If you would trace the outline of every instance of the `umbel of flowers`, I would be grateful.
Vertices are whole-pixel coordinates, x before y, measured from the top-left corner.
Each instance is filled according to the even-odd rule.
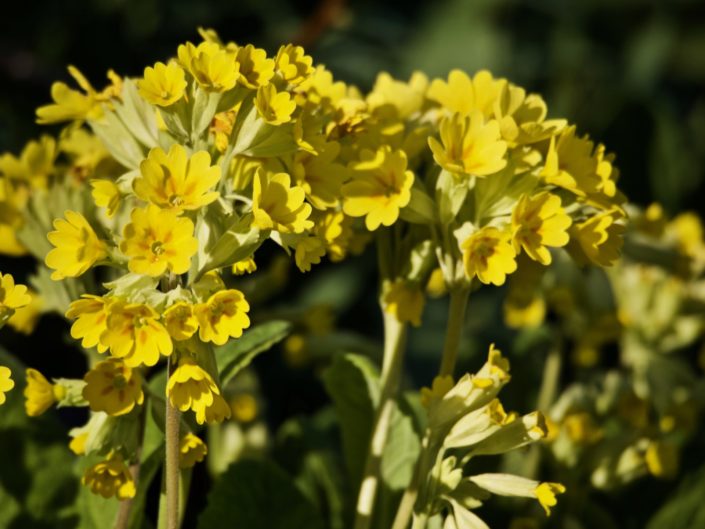
[[[137,489],[130,467],[139,463],[139,446],[148,402],[165,402],[167,528],[178,526],[178,469],[203,460],[208,450],[196,434],[199,427],[228,419],[232,411],[225,399],[216,347],[241,337],[250,324],[249,306],[237,277],[257,270],[257,250],[268,240],[285,250],[303,273],[326,257],[336,262],[376,241],[379,264],[379,296],[385,327],[382,393],[356,511],[355,529],[369,528],[377,494],[379,445],[384,445],[399,385],[407,324],[421,325],[426,283],[434,281],[450,292],[449,322],[437,379],[427,397],[428,426],[413,480],[397,515],[396,529],[443,515],[449,527],[462,527],[488,493],[536,497],[548,511],[563,486],[498,475],[462,476],[463,458],[513,450],[545,435],[539,414],[520,417],[505,413],[495,398],[509,368],[496,350],[479,373],[452,380],[469,292],[482,284],[501,285],[528,260],[546,266],[563,250],[581,264],[610,265],[619,254],[624,213],[612,156],[562,119],[549,119],[543,99],[483,70],[472,77],[456,69],[445,79],[430,80],[416,72],[407,83],[381,73],[369,95],[336,80],[298,46],[283,45],[274,56],[251,45],[224,44],[213,31],[202,31],[203,42],[179,45],[174,57],[145,68],[142,78],[130,79],[108,72],[109,86],[98,92],[74,67],[68,68],[81,90],[58,81],[51,87],[52,103],[36,110],[39,123],[67,123],[58,142],[48,137],[29,144],[20,157],[0,157],[3,191],[0,201],[9,213],[0,221],[1,251],[16,255],[29,252],[46,262],[35,281],[48,310],[62,311],[71,322],[71,334],[90,354],[92,366],[82,381],[48,380],[32,369],[27,375],[27,412],[36,416],[55,404],[91,407],[88,425],[72,432],[71,450],[98,460],[84,472],[83,484],[104,497],[133,498]],[[477,435],[462,445],[448,445],[461,424]],[[445,401],[457,392],[464,404],[449,411]],[[166,378],[160,386],[152,372],[166,362]],[[462,489],[483,489],[464,504]],[[492,440],[503,449],[478,450]],[[446,450],[461,447],[466,453],[446,456]],[[454,418],[437,422],[447,411]]]

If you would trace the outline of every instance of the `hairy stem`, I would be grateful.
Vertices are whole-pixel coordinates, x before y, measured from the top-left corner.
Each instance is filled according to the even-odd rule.
[[[395,399],[398,389],[401,372],[406,333],[406,324],[400,322],[392,315],[383,311],[385,339],[383,364],[381,378],[382,385],[379,405],[376,413],[368,452],[365,464],[356,508],[355,529],[369,529],[372,519],[377,492],[379,485],[381,460],[384,447],[387,441],[391,419],[395,405]]]
[[[465,287],[455,287],[450,290],[449,311],[446,333],[441,363],[439,371],[440,376],[453,375],[457,359],[459,345],[461,340],[469,294],[469,289]]]
[[[179,410],[172,406],[169,397],[166,401],[165,435],[166,445],[165,471],[166,491],[166,514],[167,518],[166,529],[178,529],[179,523],[179,476],[180,472],[179,459],[180,419],[180,414]],[[168,371],[170,377],[175,368],[171,357],[168,358]]]

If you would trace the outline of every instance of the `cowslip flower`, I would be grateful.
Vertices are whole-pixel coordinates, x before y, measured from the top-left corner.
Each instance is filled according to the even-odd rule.
[[[165,65],[164,63],[158,62],[152,67],[145,67],[144,72],[143,79],[138,80],[137,84],[139,93],[146,101],[154,105],[166,107],[171,105],[183,98],[187,84],[184,71],[177,63],[172,61]]]
[[[45,262],[48,267],[54,270],[51,275],[52,279],[59,280],[69,277],[77,277],[83,274],[97,262],[107,257],[107,247],[104,241],[100,240],[91,226],[83,215],[74,211],[66,210],[64,219],[56,219],[53,224],[55,229],[46,236],[55,248],[50,251],[45,258]]]
[[[111,452],[105,460],[98,463],[87,469],[82,478],[82,484],[86,486],[94,493],[106,498],[115,497],[120,500],[126,500],[134,497],[136,493],[136,487],[130,471],[123,459],[118,453]]]
[[[384,311],[393,315],[399,322],[408,322],[417,327],[421,325],[421,317],[425,303],[425,298],[420,288],[400,279],[386,286],[383,296]]]
[[[194,410],[196,414],[196,420],[198,424],[212,424],[221,422],[226,419],[231,417],[232,412],[231,408],[223,397],[219,394],[214,395],[213,403],[210,405],[200,405]]]
[[[604,267],[610,266],[619,258],[623,241],[622,235],[625,231],[624,225],[618,222],[623,218],[623,213],[617,209],[597,214],[580,223],[573,224],[570,229],[571,244],[567,247],[575,259],[582,264],[592,263]]]
[[[252,256],[237,262],[232,265],[232,270],[231,270],[234,275],[240,275],[251,274],[257,270],[257,264]]]
[[[325,243],[317,237],[303,237],[297,241],[295,252],[295,261],[297,266],[301,272],[306,272],[310,271],[313,264],[319,264],[322,258],[326,253]]]
[[[26,386],[23,393],[25,397],[25,409],[28,416],[33,417],[39,416],[49,409],[55,403],[62,400],[66,394],[66,388],[59,384],[51,384],[37,369],[28,368],[26,371]]]
[[[194,312],[199,324],[199,338],[205,342],[212,342],[218,345],[223,345],[230,337],[237,338],[241,336],[244,329],[249,328],[250,322],[248,315],[249,305],[242,292],[234,289],[230,289],[217,292],[210,296],[206,302],[197,304],[194,308]]]
[[[84,377],[85,385],[82,393],[92,410],[96,412],[102,411],[112,416],[117,416],[127,414],[137,405],[142,405],[144,398],[142,387],[142,377],[139,371],[128,367],[122,360],[115,358],[110,358],[95,365]]]
[[[193,306],[183,301],[179,301],[167,308],[164,313],[164,324],[171,337],[177,341],[182,341],[191,337],[196,331],[198,327],[198,323],[193,312]]]
[[[544,265],[549,265],[552,260],[551,255],[547,247],[561,247],[566,245],[569,241],[568,229],[572,222],[561,206],[560,198],[547,192],[542,192],[533,196],[523,195],[519,200],[512,213],[512,238],[516,252],[522,248],[530,258]]]
[[[69,87],[65,82],[54,82],[51,87],[51,97],[55,103],[39,107],[36,112],[38,124],[51,124],[66,121],[89,119],[96,119],[102,116],[103,111],[100,105],[101,98],[80,71],[72,65],[67,68],[71,76],[75,79],[77,83],[86,93],[82,93]]]
[[[123,232],[124,238],[120,245],[121,251],[130,258],[127,266],[131,272],[155,277],[164,274],[167,270],[175,274],[182,274],[189,270],[192,257],[198,249],[198,240],[193,236],[194,224],[190,219],[178,216],[178,212],[171,210],[163,210],[151,204],[147,207],[133,210],[130,223],[126,225]]]
[[[259,168],[253,182],[253,199],[252,210],[254,218],[253,225],[262,230],[270,229],[284,233],[300,233],[312,227],[313,223],[308,219],[312,210],[310,205],[305,202],[305,191],[300,187],[291,185],[291,177],[286,173],[269,173]]]
[[[215,396],[220,394],[220,390],[210,374],[198,365],[192,358],[185,356],[179,360],[179,364],[169,378],[166,391],[172,406],[182,411],[195,410],[212,405]]]
[[[407,169],[407,157],[403,150],[393,150],[388,146],[384,146],[375,152],[366,149],[361,152],[361,161],[352,164],[351,169],[353,173],[353,178],[342,187],[342,194],[344,198],[343,207],[345,214],[354,217],[365,217],[365,225],[369,231],[374,231],[381,225],[390,226],[398,219],[401,208],[405,207],[410,201],[412,187],[414,180],[414,173]]]
[[[106,208],[106,213],[109,218],[114,216],[121,201],[121,194],[116,184],[112,180],[98,179],[90,180],[90,184],[92,188],[92,196],[96,205],[96,206]]]
[[[267,58],[266,51],[250,44],[238,48],[236,59],[240,66],[240,76],[237,81],[244,86],[251,89],[256,89],[269,83],[274,74],[275,63],[273,59]]]
[[[14,388],[15,384],[11,377],[12,374],[9,368],[0,365],[0,405],[4,404],[6,400],[6,396],[5,394]]]
[[[32,300],[25,285],[16,284],[12,275],[0,273],[0,328],[12,317],[16,310],[29,305]]]
[[[110,299],[88,294],[83,294],[80,299],[72,302],[69,307],[65,315],[69,319],[75,319],[70,331],[72,338],[77,339],[81,339],[81,345],[85,348],[97,347],[98,352],[102,353],[107,350],[107,346],[100,341],[100,337],[107,327],[108,306],[111,300]]]
[[[501,137],[499,123],[495,120],[486,121],[481,112],[473,111],[467,117],[457,113],[443,119],[439,125],[440,141],[433,137],[428,137],[428,143],[436,162],[440,166],[456,176],[465,174],[479,176],[485,176],[496,173],[506,166],[507,143]]]
[[[137,367],[141,365],[153,366],[159,361],[160,355],[169,356],[173,350],[173,344],[170,336],[165,327],[159,321],[159,314],[152,308],[147,305],[139,304],[132,304],[121,300],[110,304],[105,329],[100,336],[100,342],[109,348],[112,356],[123,359],[127,367]]]
[[[593,143],[586,138],[577,136],[575,126],[570,126],[563,129],[557,137],[552,135],[544,166],[540,174],[547,183],[563,188],[581,197],[598,192],[603,183],[598,175],[598,160],[593,155]]]
[[[512,245],[508,234],[493,227],[484,227],[473,234],[461,243],[461,248],[463,255],[463,262],[466,276],[471,279],[476,276],[484,284],[493,284],[499,286],[505,283],[506,276],[516,271],[517,267],[515,259],[516,253]]]
[[[488,70],[478,71],[472,79],[463,71],[455,69],[449,73],[447,82],[441,79],[434,79],[428,88],[427,97],[432,100],[437,102],[450,112],[467,115],[474,111],[482,112],[486,116],[490,116],[493,112],[495,103],[500,96],[506,81],[501,79],[494,79]]]
[[[239,70],[239,65],[233,53],[214,42],[205,41],[196,46],[189,42],[178,47],[177,53],[179,61],[195,78],[200,87],[210,92],[222,92],[232,89],[235,85],[240,75]]]
[[[488,473],[471,476],[469,479],[478,486],[492,493],[505,496],[536,498],[544,509],[547,516],[550,515],[550,508],[557,505],[556,495],[564,493],[566,489],[561,483],[539,482],[525,478],[508,474],[498,474]]]
[[[146,159],[141,162],[140,167],[141,176],[135,179],[133,186],[134,191],[137,196],[163,209],[171,209],[178,211],[198,209],[215,201],[220,194],[216,191],[209,191],[220,179],[221,172],[219,166],[211,166],[211,158],[207,151],[196,151],[190,158],[185,148],[178,144],[173,144],[167,153],[159,147],[151,149]]]
[[[34,330],[42,314],[44,302],[41,296],[36,291],[28,290],[28,294],[31,299],[30,303],[13,310],[14,314],[7,320],[7,324],[16,331],[29,336]]]
[[[193,467],[197,463],[203,461],[208,452],[206,444],[198,437],[189,431],[181,438],[179,450],[180,452],[180,467],[184,469]]]
[[[341,150],[339,142],[328,142],[321,149],[317,156],[305,151],[297,152],[294,156],[292,175],[300,187],[304,189],[307,198],[313,207],[319,210],[336,207],[339,202],[340,190],[345,172],[345,167],[335,162]]]
[[[300,46],[296,46],[292,44],[288,44],[280,47],[276,56],[275,61],[276,69],[280,76],[291,85],[295,85],[300,83],[313,73],[313,60],[311,56],[306,55],[304,49]]]
[[[272,125],[280,125],[291,121],[292,115],[296,108],[296,104],[289,93],[285,91],[278,92],[274,84],[268,84],[258,88],[255,103],[259,116],[266,122]]]

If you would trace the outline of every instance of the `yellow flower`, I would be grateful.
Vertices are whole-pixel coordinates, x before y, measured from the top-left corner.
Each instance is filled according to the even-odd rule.
[[[326,251],[325,246],[323,241],[317,237],[303,237],[296,242],[295,257],[295,261],[297,266],[301,272],[306,272],[310,271],[313,264],[319,264]]]
[[[254,396],[248,393],[242,393],[233,397],[230,403],[233,418],[242,423],[248,423],[253,421],[257,417],[258,411],[258,406],[257,401]]]
[[[305,202],[305,191],[300,187],[291,185],[291,177],[286,173],[269,173],[262,169],[258,169],[253,184],[253,202],[252,209],[254,217],[253,225],[262,230],[270,229],[284,233],[300,233],[312,227],[313,223],[308,219],[311,213],[311,206]]]
[[[383,300],[385,312],[394,315],[397,320],[403,323],[408,322],[417,327],[421,325],[421,317],[425,303],[425,298],[420,288],[411,284],[407,281],[400,279],[388,285],[385,289]]]
[[[287,91],[277,92],[276,88],[272,83],[258,88],[255,101],[255,105],[260,116],[268,123],[274,125],[279,125],[291,121],[292,115],[296,108],[296,104]]]
[[[443,119],[439,125],[440,141],[432,137],[428,137],[428,143],[433,153],[434,159],[439,165],[456,176],[462,174],[485,176],[498,172],[506,166],[507,143],[501,139],[499,124],[495,119],[487,121],[479,111],[474,111],[466,116],[457,113]]]
[[[172,209],[178,212],[198,209],[216,200],[220,194],[216,191],[207,191],[220,181],[220,166],[210,166],[211,158],[207,151],[198,151],[189,158],[186,149],[178,144],[173,144],[167,154],[160,147],[152,148],[145,160],[140,165],[141,176],[134,180],[133,187],[136,195],[144,200],[164,209]]]
[[[232,274],[237,275],[251,274],[257,270],[257,264],[252,256],[237,262],[232,265]]]
[[[248,315],[249,305],[241,291],[229,289],[214,293],[206,302],[197,304],[194,308],[194,312],[199,324],[199,338],[205,342],[212,342],[218,345],[223,345],[230,337],[237,338],[241,336],[244,329],[249,328],[250,322]]]
[[[17,309],[7,322],[8,325],[18,332],[29,336],[34,330],[39,319],[42,313],[43,303],[42,299],[35,291],[27,291],[31,299],[29,304]]]
[[[476,232],[466,239],[461,245],[463,252],[463,262],[466,276],[471,279],[476,276],[484,284],[493,284],[499,286],[505,283],[506,276],[514,272],[517,268],[515,259],[516,253],[512,245],[508,234],[493,227],[485,227]]]
[[[213,404],[206,406],[202,405],[197,407],[194,411],[196,412],[196,420],[198,424],[210,424],[222,422],[224,420],[231,417],[231,408],[221,395],[214,395]]]
[[[105,329],[100,336],[100,342],[110,348],[110,352],[114,357],[122,358],[128,367],[137,367],[141,365],[154,366],[159,360],[161,355],[169,356],[173,349],[172,341],[165,327],[158,321],[159,317],[158,313],[148,305],[126,303],[125,301],[117,301],[110,304]]]
[[[178,64],[173,61],[166,65],[162,62],[158,62],[152,67],[146,67],[144,70],[144,79],[138,80],[137,84],[140,95],[148,102],[155,105],[166,107],[171,105],[183,98],[187,84],[184,71]]]
[[[433,379],[431,387],[422,387],[420,391],[422,405],[429,410],[432,405],[440,403],[445,395],[456,385],[451,375],[438,375]]]
[[[307,198],[313,207],[320,210],[336,207],[339,202],[340,189],[345,171],[344,166],[335,162],[340,152],[340,144],[336,142],[330,142],[325,144],[316,156],[304,151],[300,151],[295,154],[292,175],[300,187],[304,189]]]
[[[292,44],[288,44],[280,47],[276,56],[275,61],[276,69],[283,79],[292,85],[299,84],[312,74],[314,70],[312,65],[313,61],[312,57],[306,55],[304,49],[300,46],[296,46]]]
[[[92,493],[97,494],[105,498],[115,497],[120,500],[126,500],[134,497],[136,493],[136,489],[135,484],[129,469],[120,455],[116,453],[109,453],[107,459],[96,464],[86,470],[82,479],[82,484],[89,487]]]
[[[266,51],[249,44],[238,49],[236,59],[240,66],[240,72],[239,83],[248,88],[252,89],[256,89],[269,83],[274,74],[274,60],[267,58]]]
[[[11,377],[11,373],[10,369],[5,366],[0,366],[0,405],[4,404],[6,400],[6,396],[5,394],[14,388],[15,384]]]
[[[672,478],[678,473],[679,454],[677,446],[673,443],[656,440],[649,442],[645,455],[645,460],[649,473],[655,477],[664,478]]]
[[[428,84],[428,78],[422,73],[417,71],[412,73],[410,80],[407,82],[396,80],[386,72],[382,72],[377,76],[373,89],[367,97],[367,102],[371,110],[394,108],[396,117],[404,119],[421,110],[423,105]]]
[[[107,330],[108,307],[111,300],[97,296],[84,294],[80,299],[71,303],[65,315],[70,319],[76,319],[72,326],[70,331],[72,338],[82,340],[81,345],[85,348],[97,347],[99,353],[107,351],[107,345],[103,344],[100,339],[103,332]]]
[[[12,275],[0,273],[0,328],[14,315],[15,310],[29,305],[32,300],[25,285],[16,284]]]
[[[54,163],[57,155],[56,140],[49,136],[43,135],[37,140],[29,141],[22,150],[19,158],[9,153],[0,156],[0,174],[10,181],[16,181],[28,184],[33,188],[46,188],[48,179],[54,172]],[[3,194],[0,187],[0,200],[4,200]]]
[[[202,42],[196,47],[191,42],[179,46],[177,52],[179,61],[193,76],[201,87],[208,91],[215,92],[222,92],[232,89],[240,77],[239,64],[236,60],[234,53],[213,42]]]
[[[38,371],[29,367],[26,371],[26,386],[23,393],[25,397],[25,409],[28,416],[33,417],[39,416],[49,409],[55,403],[63,399],[66,394],[66,389],[62,386],[58,384],[52,384]]]
[[[136,405],[142,405],[144,398],[142,387],[142,378],[140,372],[129,367],[121,360],[116,358],[110,358],[95,365],[84,377],[86,384],[83,389],[82,395],[88,402],[91,410],[97,412],[101,411],[113,416],[128,414]]]
[[[488,71],[484,70],[478,71],[472,79],[464,72],[456,69],[449,72],[448,81],[434,79],[430,84],[427,95],[428,98],[439,103],[450,112],[467,115],[474,111],[478,111],[489,117],[493,112],[495,103],[499,98],[506,81],[494,79]]]
[[[179,365],[169,378],[167,386],[167,393],[169,400],[173,406],[181,411],[196,410],[213,404],[214,396],[220,394],[220,390],[211,376],[190,357],[184,356],[179,361]]]
[[[325,242],[326,250],[330,259],[334,262],[340,262],[346,255],[353,236],[352,223],[352,219],[344,214],[342,211],[328,210],[322,212],[317,210],[312,217],[315,233],[319,238]]]
[[[575,259],[581,264],[593,263],[599,266],[610,266],[619,258],[623,241],[622,236],[625,230],[624,226],[617,222],[624,216],[619,210],[615,209],[594,215],[585,221],[571,225],[570,234],[571,243],[568,248]]]
[[[178,212],[173,210],[162,210],[151,204],[145,208],[132,210],[131,223],[126,225],[123,232],[124,238],[120,245],[121,251],[130,258],[128,265],[130,272],[157,277],[168,271],[178,275],[189,271],[192,256],[198,251],[198,240],[193,236],[194,228],[193,222],[187,218],[178,216]]]
[[[546,156],[545,165],[540,174],[544,178],[545,182],[568,190],[579,196],[583,197],[588,194],[598,192],[602,182],[597,173],[597,160],[593,155],[593,143],[587,139],[576,136],[576,129],[574,125],[563,129],[559,135],[551,138],[548,152]]]
[[[512,213],[513,244],[517,253],[522,247],[530,258],[544,265],[549,265],[552,260],[551,255],[547,247],[561,247],[566,245],[569,241],[568,229],[572,222],[561,206],[560,198],[547,192],[542,192],[533,196],[523,195],[516,205]]]
[[[193,467],[197,463],[203,461],[208,452],[206,444],[201,439],[190,432],[188,432],[180,439],[180,467],[184,469]]]
[[[77,212],[65,211],[65,219],[56,219],[53,224],[55,229],[46,236],[55,248],[48,253],[45,259],[46,265],[54,270],[51,275],[52,279],[59,280],[69,277],[77,277],[83,274],[96,262],[106,258],[108,254],[105,242],[99,239],[93,229],[84,216]]]
[[[440,267],[436,267],[430,274],[426,287],[426,293],[432,298],[440,298],[448,293],[448,289],[444,277],[443,271]]]
[[[556,495],[564,493],[566,489],[561,483],[555,483],[545,482],[540,484],[535,490],[536,497],[545,511],[547,516],[550,515],[550,507],[554,507],[557,503]]]
[[[375,152],[366,149],[361,152],[361,161],[352,164],[353,178],[341,188],[344,199],[343,208],[345,213],[353,217],[365,217],[365,223],[368,231],[374,231],[381,225],[390,226],[398,219],[400,210],[410,202],[411,190],[414,180],[414,173],[407,169],[407,157],[403,150],[393,150],[388,146],[384,146]]]
[[[198,327],[198,323],[193,313],[193,306],[180,300],[165,310],[164,314],[165,326],[170,335],[174,340],[181,341],[188,339],[195,333]]]
[[[40,107],[36,112],[38,124],[50,124],[69,121],[100,118],[103,113],[100,102],[110,98],[97,93],[80,71],[72,66],[68,66],[69,72],[86,94],[70,88],[63,82],[52,83],[51,94],[54,103]]]
[[[106,213],[108,217],[113,217],[119,207],[121,200],[121,194],[117,185],[112,180],[98,179],[90,180],[90,184],[92,188],[92,195],[96,206],[106,208]]]
[[[84,455],[86,448],[86,442],[88,438],[88,432],[84,432],[73,436],[69,444],[69,449],[76,455]]]

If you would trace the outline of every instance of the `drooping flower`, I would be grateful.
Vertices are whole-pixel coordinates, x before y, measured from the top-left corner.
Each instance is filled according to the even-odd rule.
[[[238,79],[239,83],[251,89],[256,89],[269,83],[274,74],[275,63],[273,59],[267,58],[266,51],[250,44],[238,48],[236,59],[240,66],[240,76]]]
[[[361,161],[352,164],[351,168],[353,173],[352,179],[342,187],[342,194],[344,198],[343,207],[345,213],[353,217],[365,217],[365,224],[368,230],[375,231],[380,225],[391,226],[399,217],[400,209],[406,206],[410,200],[414,176],[413,172],[407,169],[407,157],[403,150],[393,150],[388,146],[384,146],[375,152],[366,149],[361,152]]]
[[[232,410],[224,398],[219,394],[214,395],[212,404],[208,405],[200,405],[194,410],[196,413],[196,420],[198,424],[210,424],[219,423],[226,419],[231,417]]]
[[[618,222],[623,218],[623,213],[617,209],[600,213],[593,216],[582,222],[573,224],[570,229],[570,242],[568,249],[576,260],[582,264],[592,263],[601,266],[610,266],[619,258],[623,240],[622,236],[625,231],[624,225]]]
[[[425,298],[420,288],[402,279],[393,282],[386,287],[383,297],[384,308],[385,312],[392,314],[399,322],[408,322],[417,327],[421,325],[421,317],[425,303]]]
[[[494,120],[486,121],[481,112],[473,111],[467,117],[457,113],[443,119],[439,125],[440,141],[433,137],[428,137],[428,144],[432,151],[436,163],[457,177],[464,175],[486,176],[498,172],[506,166],[507,143],[501,139],[499,123]]]
[[[192,305],[183,301],[179,301],[167,308],[164,313],[164,323],[167,330],[174,340],[181,341],[188,339],[195,333],[198,327],[198,323],[194,315]]]
[[[45,262],[48,267],[54,270],[51,275],[52,279],[59,280],[69,277],[77,277],[83,274],[97,262],[107,257],[107,248],[105,242],[99,239],[91,226],[82,214],[69,210],[65,212],[65,219],[56,219],[53,224],[55,229],[46,236],[55,247],[46,255]]]
[[[530,258],[544,265],[549,265],[551,261],[551,255],[547,247],[561,247],[566,245],[569,240],[568,229],[572,222],[561,206],[560,198],[547,192],[542,192],[534,196],[524,195],[520,198],[512,213],[513,242],[517,253],[522,247]]]
[[[98,179],[90,180],[90,184],[92,187],[92,195],[96,206],[106,208],[106,213],[108,217],[113,217],[119,206],[121,201],[121,194],[117,185],[112,180]]]
[[[312,222],[308,220],[311,213],[311,206],[305,202],[305,191],[300,187],[291,185],[291,177],[286,173],[267,173],[264,169],[259,169],[254,179],[252,212],[254,217],[253,224],[261,230],[269,229],[285,233],[300,233],[312,227]]]
[[[317,237],[310,237],[312,236],[299,239],[296,244],[295,255],[295,261],[297,266],[301,272],[306,272],[310,271],[313,264],[319,264],[322,258],[326,253],[324,242]]]
[[[292,175],[300,187],[304,189],[307,198],[314,208],[321,210],[337,206],[339,202],[340,190],[346,172],[345,167],[335,161],[340,152],[340,144],[336,142],[327,142],[316,156],[306,151],[297,152],[294,157]]]
[[[71,327],[71,336],[75,339],[81,339],[81,345],[85,348],[97,347],[99,353],[107,351],[107,346],[100,339],[102,334],[107,328],[106,324],[108,315],[108,306],[110,302],[110,298],[105,298],[88,294],[84,294],[80,299],[72,302],[65,314],[67,318],[76,320]]]
[[[292,44],[288,44],[280,47],[276,56],[275,61],[276,70],[282,78],[290,84],[295,85],[300,83],[313,73],[313,60],[311,56],[306,55],[304,49],[300,46],[296,46]]]
[[[137,367],[141,365],[154,366],[159,360],[161,354],[167,356],[172,353],[173,345],[169,334],[164,326],[159,321],[159,314],[152,308],[147,305],[129,303],[121,300],[110,304],[105,329],[100,336],[100,342],[109,348],[112,356],[123,359],[127,367]]]
[[[25,285],[16,284],[12,275],[0,273],[0,328],[10,319],[17,309],[27,306],[31,303],[31,298]]]
[[[207,445],[198,437],[189,431],[180,439],[180,467],[184,469],[193,467],[197,463],[203,461],[208,452]]]
[[[25,397],[25,409],[28,416],[33,417],[39,416],[49,409],[55,403],[63,399],[66,394],[66,388],[58,384],[53,384],[46,379],[40,372],[29,367],[26,371],[26,386],[23,393]]]
[[[0,405],[4,404],[6,400],[6,396],[5,394],[14,388],[15,384],[11,377],[12,374],[9,368],[0,365]]]
[[[173,210],[163,210],[151,204],[147,207],[133,210],[130,223],[126,225],[123,232],[125,238],[120,245],[121,251],[129,257],[128,267],[131,272],[155,277],[164,274],[167,270],[177,275],[189,271],[192,257],[198,249],[198,240],[193,236],[194,224],[189,218],[178,216],[178,212]]]
[[[168,153],[156,146],[149,152],[148,156],[140,165],[141,176],[135,179],[133,186],[136,196],[163,209],[172,209],[179,212],[186,210],[196,210],[215,201],[220,194],[216,191],[208,191],[219,181],[221,173],[219,165],[211,166],[211,158],[207,151],[196,151],[190,158],[185,148],[178,144],[173,144]]]
[[[166,107],[171,105],[183,98],[187,84],[184,71],[177,63],[172,61],[165,65],[164,63],[158,62],[152,67],[146,67],[144,70],[144,78],[137,82],[139,93],[147,102],[157,106]]]
[[[491,116],[495,105],[501,94],[502,89],[507,82],[502,79],[494,79],[488,70],[479,70],[472,79],[463,71],[455,69],[449,73],[448,80],[434,79],[428,88],[427,97],[432,100],[437,102],[450,112],[467,115],[474,111],[479,111],[487,117]]]
[[[115,497],[120,500],[126,500],[134,497],[136,493],[136,487],[130,471],[123,459],[119,454],[112,451],[105,460],[94,465],[86,470],[82,478],[82,484],[88,487],[94,493],[106,498]]]
[[[197,304],[194,308],[194,312],[199,324],[199,338],[205,342],[212,342],[218,345],[223,345],[230,337],[237,338],[241,336],[244,329],[249,328],[250,322],[248,315],[249,305],[241,291],[233,289],[218,291],[210,296],[206,302]]]
[[[213,378],[190,357],[184,356],[179,360],[179,364],[169,378],[167,385],[167,395],[172,405],[181,411],[193,410],[195,411],[201,407],[212,405],[215,395],[220,395],[220,390]]]
[[[506,276],[516,271],[517,267],[515,259],[516,253],[511,243],[510,236],[506,233],[494,227],[484,227],[467,238],[460,246],[463,253],[463,262],[466,275],[469,279],[477,276],[482,283],[500,286],[505,282]]]
[[[144,398],[142,387],[142,377],[139,370],[128,367],[122,360],[115,358],[109,358],[100,362],[87,372],[84,378],[86,384],[83,390],[83,396],[88,402],[91,409],[96,412],[101,411],[113,416],[128,414],[136,405],[142,405]]]
[[[257,266],[254,258],[251,256],[247,258],[237,262],[232,265],[232,274],[237,275],[251,274],[257,270]]]
[[[500,474],[489,473],[472,476],[469,478],[473,483],[490,492],[498,495],[507,496],[536,498],[544,509],[547,516],[550,515],[550,507],[554,507],[557,503],[556,495],[564,493],[566,489],[563,485],[559,483],[539,482],[525,478],[508,474]]]
[[[292,115],[296,108],[296,104],[289,93],[285,91],[278,92],[274,84],[268,84],[258,88],[255,101],[255,105],[260,116],[268,123],[272,125],[280,125],[291,121]]]
[[[557,505],[556,495],[559,494],[565,493],[566,489],[561,483],[555,483],[545,482],[538,485],[535,490],[536,497],[545,511],[547,516],[550,515],[550,508]]]
[[[234,87],[240,76],[238,63],[233,52],[224,48],[215,42],[205,41],[196,46],[189,42],[178,47],[177,54],[180,62],[193,76],[203,89],[213,92],[224,92]]]

